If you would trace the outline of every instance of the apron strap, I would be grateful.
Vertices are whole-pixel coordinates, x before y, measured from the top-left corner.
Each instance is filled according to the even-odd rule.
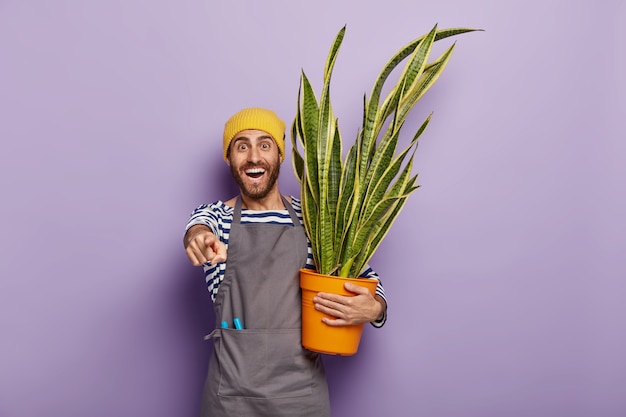
[[[237,196],[237,198],[235,204],[233,215],[233,219],[232,223],[235,224],[240,224],[241,216],[242,203],[241,196]]]
[[[281,195],[281,197],[285,206],[285,207],[288,211],[292,220],[294,227],[302,227],[302,226],[298,217],[294,210],[292,205],[288,202],[286,198]]]

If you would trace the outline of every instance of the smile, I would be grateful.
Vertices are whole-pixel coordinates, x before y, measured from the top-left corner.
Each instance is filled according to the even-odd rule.
[[[264,174],[265,173],[265,169],[261,168],[253,168],[245,170],[246,175],[253,178],[258,178]]]

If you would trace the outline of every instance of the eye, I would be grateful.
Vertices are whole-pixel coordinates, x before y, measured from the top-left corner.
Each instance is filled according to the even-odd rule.
[[[267,142],[265,142],[261,144],[262,149],[267,150],[271,148],[271,144]]]
[[[246,143],[240,142],[237,147],[239,151],[245,151],[248,147],[248,145]]]

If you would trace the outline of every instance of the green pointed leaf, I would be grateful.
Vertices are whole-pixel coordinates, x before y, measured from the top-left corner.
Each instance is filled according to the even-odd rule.
[[[419,187],[415,184],[418,175],[411,175],[417,143],[431,119],[429,114],[406,147],[397,150],[402,128],[407,117],[416,104],[438,79],[450,58],[454,44],[433,62],[428,62],[434,42],[452,36],[473,31],[467,28],[438,29],[436,24],[429,33],[412,41],[391,57],[376,79],[369,98],[364,95],[362,126],[342,162],[342,138],[330,99],[330,87],[333,69],[345,34],[345,26],[337,33],[326,60],[323,76],[323,86],[318,100],[306,75],[302,71],[298,96],[298,107],[291,127],[293,166],[296,177],[300,182],[304,225],[312,247],[314,260],[318,272],[325,274],[331,273],[346,276],[356,276],[362,272],[406,203],[408,196]],[[397,81],[387,88],[388,92],[381,105],[381,95],[389,76],[408,57]]]

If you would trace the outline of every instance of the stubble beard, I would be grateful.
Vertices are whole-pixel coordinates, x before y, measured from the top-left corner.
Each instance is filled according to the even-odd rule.
[[[240,168],[236,168],[231,163],[230,167],[231,173],[238,185],[243,195],[251,199],[262,199],[266,197],[274,187],[279,176],[280,168],[280,163],[271,166],[266,164],[245,164]],[[245,175],[245,170],[253,167],[260,167],[264,168],[268,177],[266,184],[251,185],[244,180]]]

